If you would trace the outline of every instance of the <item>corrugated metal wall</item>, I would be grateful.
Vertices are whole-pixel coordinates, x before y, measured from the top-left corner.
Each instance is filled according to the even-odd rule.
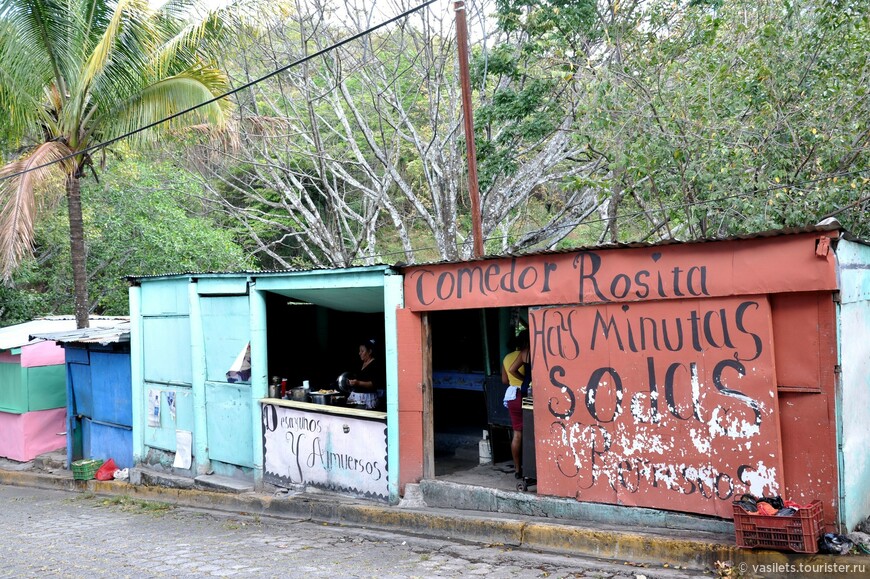
[[[842,240],[837,249],[841,290],[841,300],[839,320],[841,375],[839,411],[842,428],[839,434],[842,447],[842,472],[841,491],[844,496],[842,503],[842,516],[846,530],[852,530],[858,522],[870,515],[870,247]]]

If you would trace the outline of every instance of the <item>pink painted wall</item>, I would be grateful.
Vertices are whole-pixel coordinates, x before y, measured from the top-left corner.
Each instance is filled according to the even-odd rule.
[[[0,438],[0,456],[16,461],[25,462],[45,453],[66,447],[67,438],[65,434],[58,434],[66,431],[66,407],[20,414],[13,414],[0,412],[0,430],[3,434]]]
[[[53,341],[46,341],[22,347],[21,358],[21,367],[34,367],[56,365],[65,363],[65,354],[63,348],[59,346]]]
[[[7,351],[0,350],[0,363],[13,363],[17,364],[20,363],[20,355],[14,355]]]

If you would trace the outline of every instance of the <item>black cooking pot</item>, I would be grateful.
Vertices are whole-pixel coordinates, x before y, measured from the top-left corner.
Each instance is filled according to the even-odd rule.
[[[309,396],[312,403],[324,405],[340,405],[344,403],[347,397],[338,391],[334,390],[327,392],[323,392],[313,391],[309,392]]]
[[[295,401],[306,402],[308,398],[308,392],[305,388],[301,387],[294,388],[288,389],[288,399]]]
[[[347,403],[347,396],[343,395],[334,395],[331,400],[331,405],[344,407]]]

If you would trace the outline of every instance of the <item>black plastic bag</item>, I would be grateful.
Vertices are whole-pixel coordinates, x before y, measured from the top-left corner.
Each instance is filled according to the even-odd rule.
[[[743,499],[732,502],[734,504],[739,506],[745,511],[751,513],[757,512],[757,507],[755,502]]]
[[[849,553],[854,546],[853,542],[846,537],[842,535],[831,533],[827,533],[818,539],[819,552],[827,554],[835,554],[840,555]]]
[[[757,499],[757,502],[764,502],[769,504],[778,511],[784,508],[784,504],[783,500],[780,495],[773,497],[764,497]]]
[[[752,513],[753,512],[757,512],[757,508],[756,503],[757,501],[755,496],[751,494],[744,494],[737,500],[733,501],[733,504],[741,507],[744,511]]]

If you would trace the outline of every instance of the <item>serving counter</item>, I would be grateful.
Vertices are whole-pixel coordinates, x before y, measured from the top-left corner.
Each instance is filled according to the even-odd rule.
[[[270,398],[260,399],[263,433],[264,481],[279,486],[304,484],[357,496],[388,500],[387,441],[386,413],[382,412]]]

